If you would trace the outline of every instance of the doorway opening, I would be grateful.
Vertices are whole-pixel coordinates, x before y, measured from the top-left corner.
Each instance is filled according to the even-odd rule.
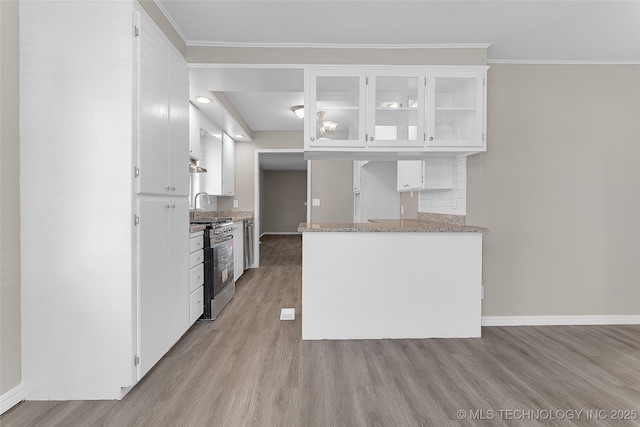
[[[255,150],[254,167],[255,186],[254,197],[254,242],[254,267],[259,267],[260,241],[261,236],[265,234],[291,234],[298,233],[297,229],[300,222],[310,222],[310,207],[311,163],[304,159],[304,151],[300,149],[266,149],[264,150]]]

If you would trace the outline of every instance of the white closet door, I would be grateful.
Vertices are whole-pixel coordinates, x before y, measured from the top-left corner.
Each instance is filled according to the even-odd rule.
[[[168,280],[169,252],[168,226],[171,203],[167,200],[139,200],[138,205],[138,213],[140,221],[137,227],[138,235],[138,355],[140,363],[138,367],[138,381],[142,378],[169,349],[171,345],[167,332],[173,328],[170,313],[174,296]]]
[[[188,196],[189,192],[189,173],[188,169],[189,159],[189,108],[188,93],[189,77],[185,61],[172,51],[168,51],[169,70],[169,160],[170,168],[169,172],[172,194]]]
[[[168,54],[168,47],[159,32],[146,20],[142,18],[140,32],[138,74],[139,92],[137,165],[140,170],[137,192],[149,194],[170,194],[169,161],[169,109],[167,92],[169,83]]]

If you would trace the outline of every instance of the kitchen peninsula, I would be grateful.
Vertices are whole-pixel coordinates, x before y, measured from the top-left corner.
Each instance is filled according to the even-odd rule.
[[[369,223],[301,223],[299,227],[303,241],[302,286],[302,338],[306,340],[331,339],[440,338],[477,337],[481,334],[482,267],[482,233],[488,229],[440,220],[369,220]]]

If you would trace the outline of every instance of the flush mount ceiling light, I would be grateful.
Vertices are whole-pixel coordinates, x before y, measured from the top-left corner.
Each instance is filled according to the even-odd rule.
[[[195,99],[198,102],[202,104],[208,104],[212,102],[212,99],[209,98],[204,96],[196,96]]]
[[[299,118],[302,119],[304,118],[304,106],[302,105],[298,105],[291,107],[292,112]]]

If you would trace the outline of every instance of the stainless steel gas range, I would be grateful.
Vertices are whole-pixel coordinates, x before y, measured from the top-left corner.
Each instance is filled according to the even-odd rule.
[[[205,241],[204,250],[205,257],[204,266],[204,313],[201,319],[215,320],[220,313],[235,295],[234,269],[233,224],[230,218],[197,218],[191,220],[191,224],[200,224],[205,225],[204,237]]]

